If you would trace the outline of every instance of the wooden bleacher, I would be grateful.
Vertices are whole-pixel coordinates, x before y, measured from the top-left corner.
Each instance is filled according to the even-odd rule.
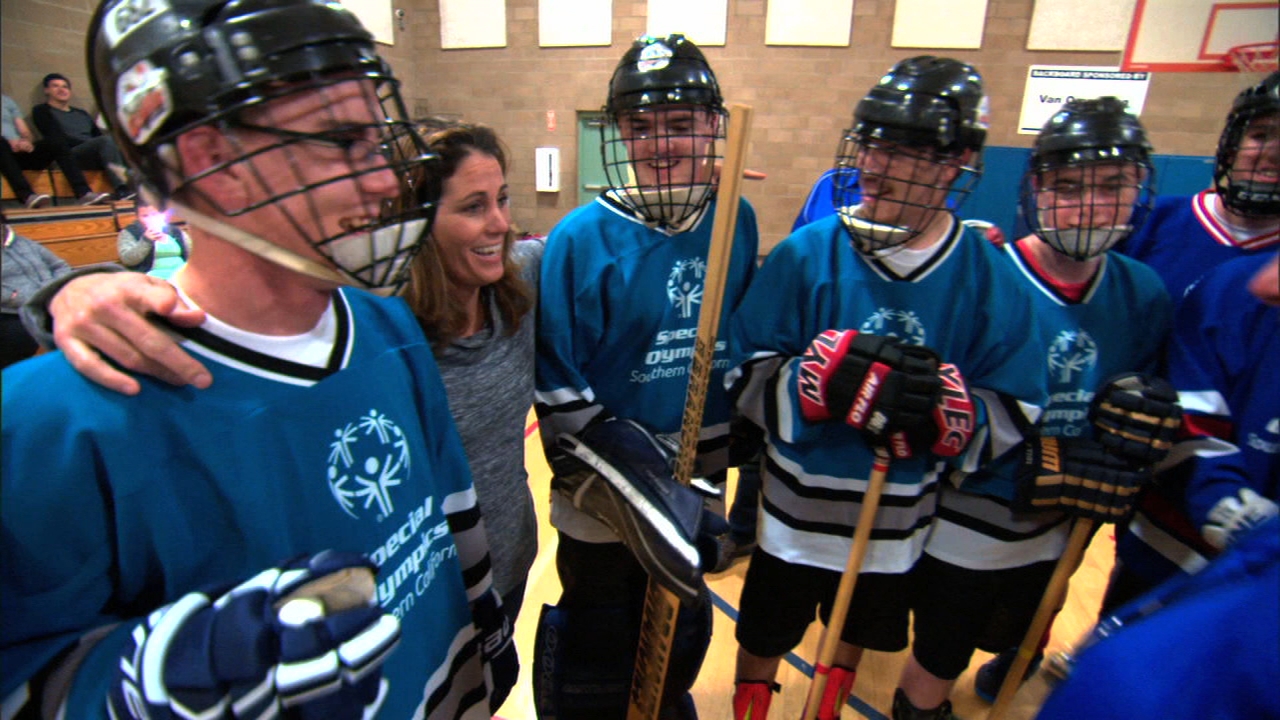
[[[108,205],[52,207],[40,209],[5,209],[5,217],[16,233],[41,243],[75,267],[97,263],[118,261],[117,240],[119,231],[136,220],[134,202],[119,202]]]
[[[57,206],[74,206],[78,201],[68,180],[55,164],[44,170],[25,170],[23,174],[35,193],[49,195]],[[112,193],[111,184],[105,172],[97,170],[84,170],[84,175],[92,191]],[[18,199],[6,179],[0,177],[0,201],[17,201]]]

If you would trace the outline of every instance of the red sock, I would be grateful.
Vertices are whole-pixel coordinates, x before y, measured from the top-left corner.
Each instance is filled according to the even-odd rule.
[[[735,691],[733,699],[733,714],[734,720],[766,720],[773,692],[777,692],[780,688],[779,684],[761,681],[740,681],[735,683]]]
[[[856,671],[840,666],[834,666],[830,671],[817,714],[817,720],[839,720],[841,708],[844,706],[856,679]]]

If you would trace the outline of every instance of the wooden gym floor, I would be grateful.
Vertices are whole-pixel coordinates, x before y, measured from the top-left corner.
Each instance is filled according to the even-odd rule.
[[[510,720],[535,720],[531,680],[534,636],[541,604],[554,604],[561,593],[554,566],[555,533],[547,521],[550,474],[538,439],[534,416],[530,414],[526,433],[526,463],[539,517],[539,554],[528,579],[528,588],[515,634],[522,665],[517,685],[497,715]],[[712,643],[693,692],[701,720],[730,720],[735,652],[734,621],[748,560],[742,559],[726,572],[707,578],[715,605]],[[1107,525],[1097,532],[1079,570],[1073,576],[1066,605],[1054,624],[1048,654],[1067,648],[1091,629],[1115,554],[1112,527]],[[898,675],[908,651],[890,654],[869,651],[864,655],[850,702],[842,712],[842,719],[886,720]],[[779,673],[782,692],[774,697],[769,717],[781,720],[800,718],[822,627],[815,621],[802,644],[788,656]],[[964,720],[983,720],[991,707],[973,693],[973,672],[991,656],[979,651],[951,694],[956,715]],[[1033,719],[1048,687],[1039,676],[1024,685],[1006,717],[1012,720]],[[730,473],[728,497],[732,497],[735,475]]]

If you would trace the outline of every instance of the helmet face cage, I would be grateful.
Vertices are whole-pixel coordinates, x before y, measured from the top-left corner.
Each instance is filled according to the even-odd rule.
[[[856,106],[851,129],[846,130],[836,154],[834,206],[858,248],[867,253],[907,244],[926,230],[938,212],[959,207],[981,175],[981,152],[987,132],[989,111],[980,76],[972,66],[949,58],[921,56],[901,61],[891,68]],[[851,181],[856,169],[859,186]]]
[[[1216,156],[1214,182],[1217,194],[1230,210],[1247,217],[1280,217],[1280,181],[1276,178],[1280,169],[1280,71],[1276,71],[1257,85],[1247,89],[1237,96],[1221,136]]]
[[[1132,159],[1111,161],[1071,163],[1033,167],[1024,178],[1021,200],[1025,219],[1032,232],[1059,252],[1077,260],[1099,256],[1130,235],[1150,210],[1153,199],[1154,170],[1149,161]]]
[[[409,120],[395,79],[374,50],[371,37],[351,14],[338,6],[310,0],[234,0],[230,3],[179,0],[139,20],[121,38],[119,27],[128,3],[105,3],[90,26],[89,55],[94,92],[117,142],[150,188],[162,197],[172,196],[196,210],[233,218],[252,214],[271,233],[261,239],[283,246],[289,235],[302,238],[353,284],[373,288],[397,288],[407,280],[409,263],[429,229],[430,203],[416,200],[411,180],[431,157]],[[214,129],[226,144],[225,159],[205,167],[186,167],[177,138],[201,127]],[[231,170],[241,187],[236,193],[209,192],[211,177]],[[310,30],[281,35],[281,23],[297,24],[307,17]],[[207,23],[201,32],[174,31],[195,21]],[[305,114],[287,112],[289,105],[301,102],[311,109]],[[173,67],[161,64],[174,56]]]
[[[720,161],[727,124],[727,115],[716,79],[700,50],[678,33],[662,40],[646,36],[637,40],[619,64],[611,80],[609,97],[605,109],[608,121],[601,129],[601,151],[612,198],[627,207],[651,226],[677,233],[693,225],[707,208],[715,192],[715,165]]]
[[[855,128],[846,131],[836,155],[836,174],[833,185],[833,202],[837,213],[858,249],[865,253],[887,250],[910,242],[925,231],[938,212],[948,212],[961,204],[981,176],[980,156],[973,156],[973,161],[967,163],[964,154],[948,154],[931,147],[908,146],[867,136]]]
[[[325,104],[306,124],[327,129],[311,132],[295,132],[273,121],[271,101],[244,105],[218,122],[234,152],[231,160],[188,175],[178,167],[168,168],[176,179],[174,193],[191,193],[229,218],[256,212],[268,218],[277,232],[289,231],[301,237],[354,282],[363,287],[397,287],[407,281],[408,266],[428,231],[432,200],[417,193],[413,180],[431,156],[405,113],[394,79],[330,77],[290,88],[291,94],[329,91],[358,86],[363,117],[359,123],[335,113],[335,105]],[[209,195],[202,187],[202,178],[234,168],[252,189],[241,196],[247,201],[233,205]],[[364,211],[335,221],[327,206],[337,196],[357,196]],[[388,172],[394,179],[395,189],[387,190]]]
[[[614,198],[629,208],[650,225],[669,230],[679,231],[693,224],[705,210],[714,194],[714,167],[720,161],[727,118],[725,112],[695,107],[653,107],[624,112],[614,118],[607,128],[602,128],[602,148],[605,172]]]
[[[1123,102],[1111,96],[1093,100],[1070,100],[1048,120],[1038,136],[1021,187],[1020,210],[1030,230],[1057,251],[1077,260],[1099,256],[1129,235],[1146,218],[1154,199],[1155,170],[1150,160],[1150,145],[1139,121],[1127,112]]]

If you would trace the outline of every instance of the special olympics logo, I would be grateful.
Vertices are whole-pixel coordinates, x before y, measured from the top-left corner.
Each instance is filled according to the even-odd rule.
[[[668,299],[677,310],[682,318],[689,318],[693,316],[694,305],[700,306],[702,298],[706,271],[706,260],[695,258],[677,261],[669,274],[666,287]]]
[[[1049,346],[1047,362],[1052,377],[1062,383],[1070,383],[1074,374],[1087,371],[1096,366],[1098,358],[1098,350],[1096,342],[1087,332],[1080,330],[1065,330],[1060,333]]]
[[[370,410],[368,414],[334,431],[334,440],[330,445],[327,474],[328,486],[334,498],[345,513],[355,519],[374,511],[379,518],[388,516],[394,509],[390,490],[407,480],[410,467],[410,453],[402,430],[385,415],[376,410]]]
[[[859,328],[859,332],[894,337],[907,344],[926,346],[926,332],[922,322],[916,312],[905,310],[898,310],[890,308],[878,308]]]

